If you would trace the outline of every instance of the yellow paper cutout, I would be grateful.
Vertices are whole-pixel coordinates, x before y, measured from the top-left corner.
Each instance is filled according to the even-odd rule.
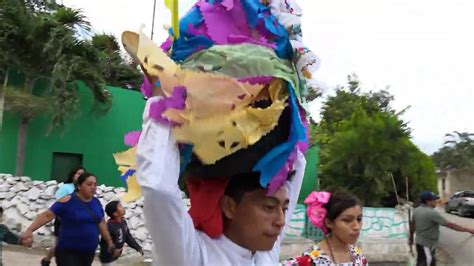
[[[123,166],[135,169],[136,148],[137,147],[133,147],[123,152],[118,153],[114,153],[113,156],[115,160],[115,163],[120,166]]]
[[[130,170],[136,170],[136,165],[135,161],[136,157],[136,146],[123,152],[113,154],[114,160],[115,158],[115,163],[119,166],[118,169],[122,176]],[[133,175],[128,177],[126,181],[127,183],[127,192],[123,195],[122,200],[126,202],[134,201],[138,199],[142,196],[140,188],[136,178],[136,171]]]
[[[140,62],[142,68],[153,83],[159,81],[161,87],[155,87],[155,95],[171,96],[175,87],[182,86],[186,88],[186,105],[184,110],[167,109],[163,115],[180,126],[172,128],[172,134],[178,142],[193,144],[193,151],[204,164],[211,164],[241,149],[254,144],[275,127],[284,108],[288,93],[287,89],[281,89],[284,83],[279,79],[275,79],[266,89],[264,85],[239,82],[236,78],[218,73],[203,72],[199,70],[183,69],[165,54],[160,47],[142,33],[124,32],[121,38],[127,51]],[[251,104],[262,96],[272,100],[272,104],[266,108],[253,108]]]
[[[250,107],[225,115],[215,115],[206,119],[192,120],[186,125],[173,128],[172,131],[173,135],[178,142],[190,143],[194,145],[193,151],[204,164],[212,164],[221,159],[235,152],[240,149],[245,148],[256,143],[260,138],[268,133],[275,127],[282,112],[285,107],[285,101],[288,96],[286,91],[281,90],[281,80],[276,80],[269,88],[271,97],[273,102],[271,106],[267,108],[256,108]]]
[[[165,0],[165,6],[170,10],[172,18],[172,26],[174,35],[176,39],[179,38],[179,15],[178,11],[179,11],[178,5],[179,7],[178,0]]]
[[[127,184],[128,190],[127,188],[127,193],[123,195],[122,200],[125,202],[129,202],[138,200],[142,195],[140,186],[139,185],[137,181],[136,174],[135,174],[127,178]]]

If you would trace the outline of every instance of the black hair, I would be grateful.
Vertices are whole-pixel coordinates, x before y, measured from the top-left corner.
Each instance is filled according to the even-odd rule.
[[[355,196],[346,192],[336,192],[331,194],[329,202],[322,206],[327,210],[327,216],[326,216],[329,220],[333,221],[347,209],[357,206],[363,206],[362,202]]]
[[[231,178],[225,190],[224,195],[228,196],[238,203],[241,201],[245,193],[252,192],[260,189],[264,189],[260,184],[260,172],[252,172],[248,173],[238,174]]]
[[[224,194],[230,197],[239,204],[241,200],[245,193],[252,192],[261,189],[266,189],[260,185],[260,172],[251,172],[249,173],[245,173],[234,175],[230,180],[225,190]],[[291,171],[288,175],[287,180],[291,181],[296,171]]]
[[[118,206],[120,203],[121,202],[116,200],[108,203],[107,204],[105,207],[105,211],[107,215],[111,218],[115,218],[113,216],[113,213],[117,211]]]
[[[73,178],[74,180],[74,174],[75,176],[76,172],[82,169],[82,170],[86,171],[86,169],[82,166],[77,166],[79,167],[72,168],[67,177],[66,181],[63,183],[72,183],[74,182]]]
[[[91,176],[96,176],[92,173],[88,172],[85,172],[81,174],[78,178],[75,184],[75,190],[77,193],[78,189],[77,188],[85,182],[87,178]]]
[[[4,211],[3,207],[0,206],[0,213],[3,213]]]

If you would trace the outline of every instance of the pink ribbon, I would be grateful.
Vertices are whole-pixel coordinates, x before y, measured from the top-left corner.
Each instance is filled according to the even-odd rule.
[[[324,234],[328,234],[328,230],[324,222],[327,214],[327,210],[325,209],[323,205],[329,202],[331,195],[329,192],[317,192],[313,191],[307,197],[304,202],[307,206],[307,214],[309,218],[310,223],[314,226],[322,230]]]

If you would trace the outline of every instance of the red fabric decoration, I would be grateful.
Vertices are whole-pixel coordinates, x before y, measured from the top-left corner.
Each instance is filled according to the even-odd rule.
[[[226,187],[229,182],[230,178],[206,179],[188,178],[187,185],[190,196],[191,207],[189,213],[196,229],[202,231],[212,238],[217,238],[223,234],[223,222],[222,211],[220,207],[220,201],[225,191]]]
[[[307,256],[303,256],[296,258],[296,259],[298,263],[298,266],[311,266],[311,259],[310,257],[306,255]]]

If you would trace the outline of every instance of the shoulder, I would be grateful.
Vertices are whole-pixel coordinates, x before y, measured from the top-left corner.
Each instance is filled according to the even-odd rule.
[[[71,195],[67,195],[63,197],[61,197],[61,198],[57,200],[57,202],[62,203],[66,203],[70,201],[71,197]]]
[[[93,197],[91,203],[95,204],[93,205],[97,205],[101,207],[102,207],[102,203],[100,201],[97,197]]]

